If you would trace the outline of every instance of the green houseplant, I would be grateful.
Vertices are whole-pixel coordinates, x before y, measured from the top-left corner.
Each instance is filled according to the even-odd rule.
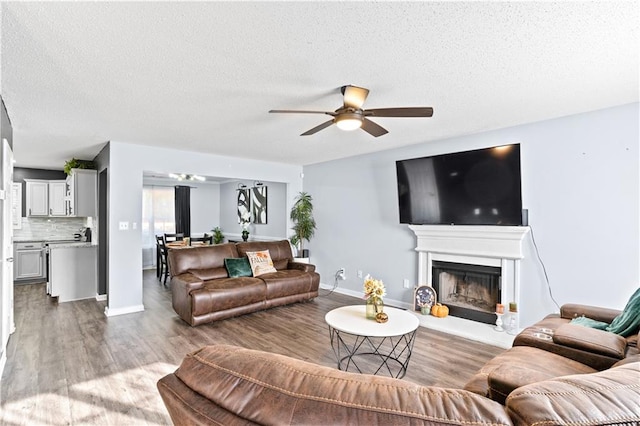
[[[220,227],[216,227],[212,230],[213,234],[213,243],[215,244],[219,244],[223,242],[224,240],[224,236],[222,231]]]
[[[290,218],[294,225],[292,228],[294,234],[290,239],[291,243],[297,248],[298,257],[308,257],[308,250],[304,249],[304,241],[305,239],[308,243],[314,235],[316,228],[316,223],[313,217],[313,211],[312,196],[305,192],[300,192],[298,195],[290,213]]]
[[[75,168],[78,169],[95,169],[95,165],[94,165],[93,161],[87,160],[81,160],[73,158],[65,162],[64,171],[67,175],[71,175],[71,170]]]

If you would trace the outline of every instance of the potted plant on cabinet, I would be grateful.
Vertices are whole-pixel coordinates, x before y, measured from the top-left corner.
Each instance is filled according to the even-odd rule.
[[[308,242],[314,235],[316,227],[316,223],[313,217],[313,211],[312,196],[305,192],[300,192],[298,195],[290,213],[290,218],[295,226],[291,227],[295,234],[290,238],[291,243],[297,248],[297,258],[309,258],[309,253],[308,249],[304,249],[304,239]]]
[[[66,174],[69,175],[71,174],[71,170],[75,168],[78,169],[95,169],[95,164],[90,160],[81,160],[74,158],[70,160],[66,161],[63,169]]]

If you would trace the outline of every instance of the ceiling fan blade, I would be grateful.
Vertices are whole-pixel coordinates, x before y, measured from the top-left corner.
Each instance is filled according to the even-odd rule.
[[[433,114],[433,108],[429,107],[402,107],[398,108],[387,108],[369,109],[364,111],[364,116],[379,117],[431,117]]]
[[[315,134],[315,133],[328,127],[334,123],[334,120],[330,120],[328,121],[323,123],[301,134],[301,136],[306,136]]]
[[[335,116],[335,112],[319,111],[299,110],[270,110],[269,113],[293,113],[314,114],[324,114],[328,115]]]
[[[361,129],[364,130],[370,134],[375,137],[379,137],[389,132],[388,131],[379,125],[370,120],[366,119],[368,118],[363,118],[363,121]]]
[[[357,109],[361,109],[368,95],[369,91],[368,89],[350,85],[341,87],[344,99],[343,103],[345,107],[351,107]]]

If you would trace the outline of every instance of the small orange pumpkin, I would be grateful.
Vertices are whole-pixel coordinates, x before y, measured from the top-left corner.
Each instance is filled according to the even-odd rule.
[[[447,306],[440,304],[442,303],[438,303],[434,305],[433,306],[431,310],[431,314],[436,317],[442,318],[447,316],[449,312],[449,308]]]

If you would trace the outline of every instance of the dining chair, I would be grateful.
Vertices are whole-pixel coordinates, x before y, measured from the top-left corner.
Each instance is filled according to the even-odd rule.
[[[164,236],[156,236],[157,251],[158,255],[158,260],[157,267],[158,271],[157,275],[159,280],[162,280],[164,286],[166,287],[166,281],[169,274],[169,269],[168,262],[167,258],[168,250],[166,246]]]
[[[164,245],[164,236],[162,235],[155,235],[156,243],[156,274],[158,278],[161,276],[161,254],[160,245]]]
[[[165,233],[164,236],[164,240],[165,244],[169,242],[182,241],[184,238],[184,233]]]
[[[213,235],[209,235],[206,233],[205,232],[203,237],[191,237],[190,241],[193,243],[194,242],[202,242],[203,244],[207,244],[212,245],[213,243]]]

